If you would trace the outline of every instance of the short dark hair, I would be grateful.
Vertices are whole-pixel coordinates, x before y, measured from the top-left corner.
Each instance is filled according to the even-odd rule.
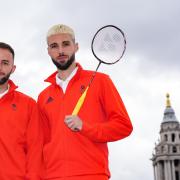
[[[15,53],[13,49],[10,45],[3,42],[0,42],[0,48],[9,50],[12,55],[13,55],[13,59],[14,59]]]

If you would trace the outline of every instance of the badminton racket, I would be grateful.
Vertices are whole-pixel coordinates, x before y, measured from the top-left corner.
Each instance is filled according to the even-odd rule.
[[[104,64],[111,65],[116,63],[121,60],[125,52],[126,48],[126,40],[124,32],[119,28],[113,25],[108,25],[101,27],[95,34],[92,40],[91,47],[92,52],[95,57],[99,62],[97,67],[95,71],[93,73],[88,85],[83,93],[79,99],[72,113],[72,115],[77,115],[79,112],[83,104],[87,94],[88,90],[89,89],[99,68],[102,63]]]

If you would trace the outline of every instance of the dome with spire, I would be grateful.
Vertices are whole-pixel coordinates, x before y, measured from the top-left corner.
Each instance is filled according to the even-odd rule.
[[[164,112],[163,122],[178,122],[177,117],[176,119],[175,113],[172,107],[171,108],[170,96],[167,92],[166,97],[166,108]]]
[[[171,103],[169,94],[166,94],[166,106],[164,112],[163,120],[161,124],[160,131],[159,130],[160,137],[155,145],[155,147],[152,155],[152,159],[154,171],[154,180],[180,180],[180,124],[175,115],[174,109],[171,107]]]

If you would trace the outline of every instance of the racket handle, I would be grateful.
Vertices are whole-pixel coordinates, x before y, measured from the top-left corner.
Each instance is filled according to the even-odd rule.
[[[72,113],[72,115],[77,115],[79,113],[80,109],[82,106],[84,102],[87,92],[89,88],[89,86],[88,86],[83,93],[79,99]]]

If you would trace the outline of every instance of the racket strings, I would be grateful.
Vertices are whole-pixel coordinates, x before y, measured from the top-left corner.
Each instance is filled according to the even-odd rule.
[[[102,29],[96,33],[92,46],[93,51],[95,55],[98,59],[104,63],[111,64],[112,64],[120,60],[120,59],[124,53],[126,46],[126,41],[123,33],[118,29],[114,27],[109,26]]]
[[[97,71],[101,63],[109,64],[113,64],[119,61],[122,57],[125,51],[126,47],[126,40],[124,34],[120,29],[115,26],[111,25],[107,25],[98,30],[93,39],[91,45],[92,51],[94,55],[99,61],[99,63],[95,71],[93,72],[90,80],[89,83],[84,92],[79,99],[74,109],[72,114],[76,116],[79,112],[83,104],[86,97],[87,92],[95,77]]]

